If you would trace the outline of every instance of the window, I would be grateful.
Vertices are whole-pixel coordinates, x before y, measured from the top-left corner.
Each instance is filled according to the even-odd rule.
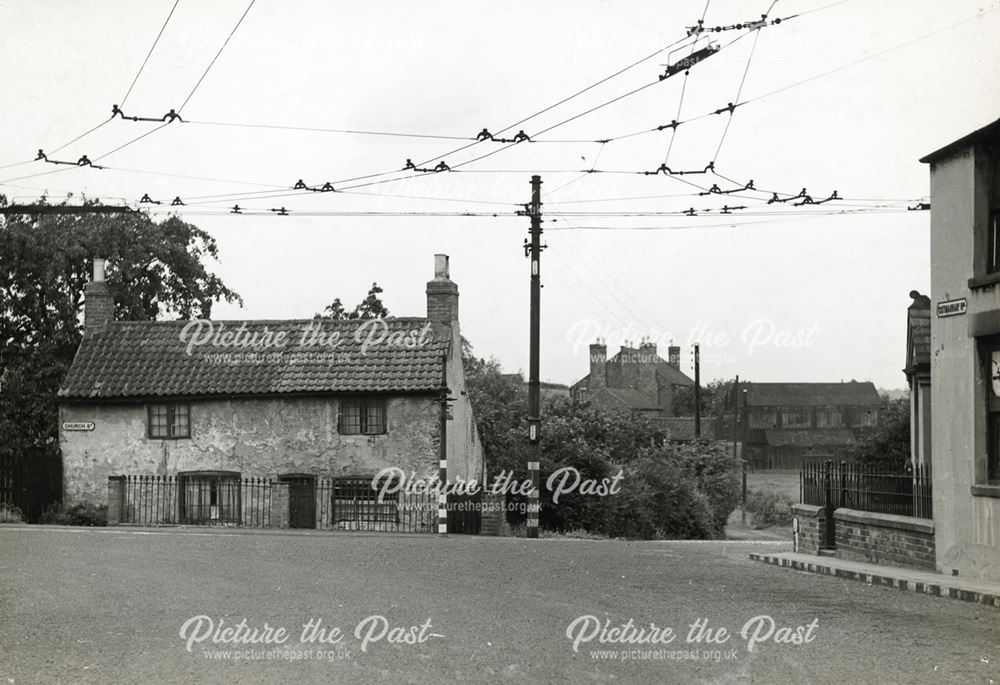
[[[987,482],[991,484],[1000,484],[1000,337],[996,336],[980,340],[980,348],[985,378],[985,401],[987,436],[985,473]]]
[[[811,410],[807,407],[784,407],[782,411],[782,427],[791,429],[798,428],[809,428],[811,425]]]
[[[836,407],[820,407],[816,409],[816,428],[838,428],[843,426],[843,414],[840,408]]]
[[[241,520],[241,503],[240,474],[236,472],[193,472],[179,474],[180,490],[179,494],[182,522],[192,524],[238,524]]]
[[[148,406],[148,438],[153,439],[175,439],[190,438],[190,410],[187,404],[157,404]]]
[[[861,428],[875,427],[878,423],[878,408],[854,407],[851,411],[851,426]]]
[[[987,272],[992,274],[1000,271],[1000,154],[995,154],[990,161],[988,237]]]
[[[385,400],[381,398],[361,398],[359,399],[345,399],[341,401],[338,430],[342,435],[370,435],[387,433]]]
[[[375,524],[399,523],[398,492],[387,492],[380,497],[382,483],[373,484],[373,477],[343,477],[333,479],[331,503],[333,524],[345,523],[358,529],[366,529]]]

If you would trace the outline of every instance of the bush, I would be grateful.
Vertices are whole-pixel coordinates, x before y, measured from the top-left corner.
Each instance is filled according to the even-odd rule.
[[[792,515],[791,508],[794,503],[792,499],[783,493],[752,490],[748,490],[746,507],[748,513],[752,514],[751,525],[756,529],[774,526],[790,525],[792,521]]]
[[[626,466],[622,488],[619,494],[601,499],[605,504],[604,532],[613,537],[636,539],[704,539],[714,537],[714,525],[712,508],[708,497],[699,490],[693,478],[677,464],[652,456],[646,456]]]
[[[20,509],[7,504],[0,505],[0,523],[19,523],[23,522],[23,517]]]
[[[714,537],[723,537],[729,515],[738,507],[741,498],[742,466],[740,460],[733,456],[729,445],[720,441],[701,440],[692,443],[668,447],[667,458],[672,459],[692,478],[698,490],[706,496],[712,512],[712,531]]]
[[[82,503],[66,509],[61,505],[55,505],[46,509],[39,520],[40,524],[81,526],[107,526],[107,505],[95,505],[87,503]]]

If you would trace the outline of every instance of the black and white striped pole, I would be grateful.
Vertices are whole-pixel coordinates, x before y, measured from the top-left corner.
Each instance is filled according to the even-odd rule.
[[[534,174],[531,179],[532,195],[530,204],[527,209],[531,221],[530,242],[524,246],[531,262],[530,293],[530,335],[528,401],[528,414],[529,439],[531,455],[528,467],[532,485],[528,503],[526,534],[528,538],[539,538],[539,468],[541,416],[540,407],[539,351],[540,347],[540,284],[541,225],[540,176]]]
[[[438,495],[438,533],[443,535],[448,533],[447,502],[448,465],[447,456],[448,389],[447,384],[447,356],[442,359],[442,376],[443,386],[440,399],[440,418],[439,471],[438,478],[441,489]]]

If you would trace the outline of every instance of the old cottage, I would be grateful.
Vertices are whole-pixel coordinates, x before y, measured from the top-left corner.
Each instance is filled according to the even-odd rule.
[[[163,506],[163,522],[186,522],[194,518],[239,519],[248,505],[238,488],[249,478],[265,482],[296,482],[300,496],[317,504],[299,508],[307,528],[326,498],[371,497],[372,493],[358,494],[356,485],[393,466],[414,477],[483,478],[484,464],[462,368],[458,286],[450,279],[447,255],[435,256],[434,278],[426,285],[427,316],[369,320],[115,321],[113,296],[104,280],[104,260],[95,260],[94,279],[86,288],[85,335],[59,394],[65,502],[106,502],[115,478],[126,474],[165,479],[177,486]],[[328,484],[324,497],[314,493],[317,479]],[[127,493],[116,494],[127,507]]]

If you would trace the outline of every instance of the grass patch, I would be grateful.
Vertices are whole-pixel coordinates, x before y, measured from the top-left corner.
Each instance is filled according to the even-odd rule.
[[[754,529],[761,529],[769,527],[790,525],[792,521],[792,515],[791,508],[795,501],[785,493],[750,489],[747,493],[747,500],[746,507],[747,513],[751,515],[751,524]]]

